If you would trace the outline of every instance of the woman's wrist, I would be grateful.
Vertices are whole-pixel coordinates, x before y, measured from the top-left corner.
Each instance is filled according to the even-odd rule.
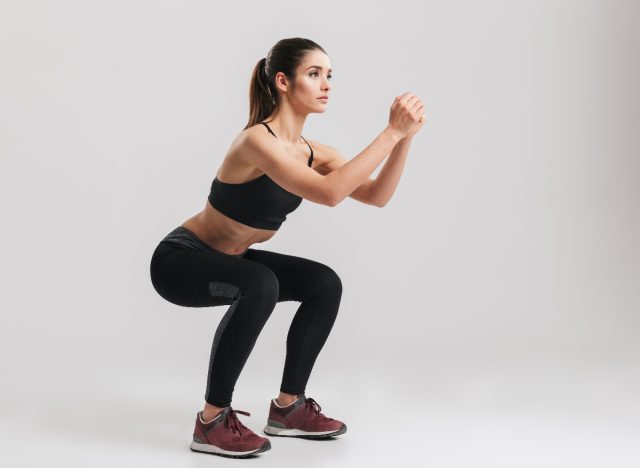
[[[399,141],[402,142],[411,142],[412,139],[414,135],[412,134],[410,134],[405,136]]]
[[[383,133],[386,133],[391,139],[397,143],[404,138],[405,135],[402,134],[395,129],[389,126],[387,126],[383,131]]]

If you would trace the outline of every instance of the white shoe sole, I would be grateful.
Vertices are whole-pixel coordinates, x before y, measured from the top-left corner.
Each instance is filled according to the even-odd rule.
[[[249,455],[258,453],[266,451],[271,448],[270,443],[266,443],[258,449],[247,451],[233,451],[225,450],[212,444],[202,444],[192,440],[190,447],[193,451],[215,454],[232,457],[245,457]]]
[[[346,425],[339,430],[323,431],[315,432],[305,431],[298,429],[281,428],[272,426],[268,424],[264,427],[264,431],[267,435],[276,436],[281,436],[298,437],[302,436],[317,437],[326,437],[334,435],[338,435],[342,434],[346,432]]]

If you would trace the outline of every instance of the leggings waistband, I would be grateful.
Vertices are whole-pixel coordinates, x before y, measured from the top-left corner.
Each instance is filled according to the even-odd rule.
[[[171,243],[183,246],[190,249],[196,250],[213,251],[225,255],[239,258],[245,255],[246,251],[239,254],[228,254],[215,249],[214,249],[196,236],[193,232],[183,226],[178,226],[163,238],[161,242]]]

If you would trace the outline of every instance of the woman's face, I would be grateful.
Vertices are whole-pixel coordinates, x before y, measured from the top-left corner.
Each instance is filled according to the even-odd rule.
[[[330,82],[332,75],[329,57],[321,51],[314,50],[306,54],[296,71],[295,86],[289,93],[289,100],[292,105],[306,113],[320,113],[325,111],[329,99],[319,99],[323,96],[330,96],[331,85]]]

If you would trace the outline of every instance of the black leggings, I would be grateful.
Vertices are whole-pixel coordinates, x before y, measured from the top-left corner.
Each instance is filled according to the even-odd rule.
[[[342,293],[342,283],[336,272],[324,264],[300,257],[250,248],[242,254],[230,255],[213,249],[184,227],[179,226],[160,241],[153,254],[150,265],[151,281],[156,291],[169,302],[185,307],[230,306],[220,322],[214,335],[209,364],[205,401],[220,408],[230,405],[235,384],[261,331],[277,302],[296,301],[301,303],[292,321],[287,337],[285,362],[280,391],[295,395],[303,394],[313,366],[331,330],[337,315]]]

